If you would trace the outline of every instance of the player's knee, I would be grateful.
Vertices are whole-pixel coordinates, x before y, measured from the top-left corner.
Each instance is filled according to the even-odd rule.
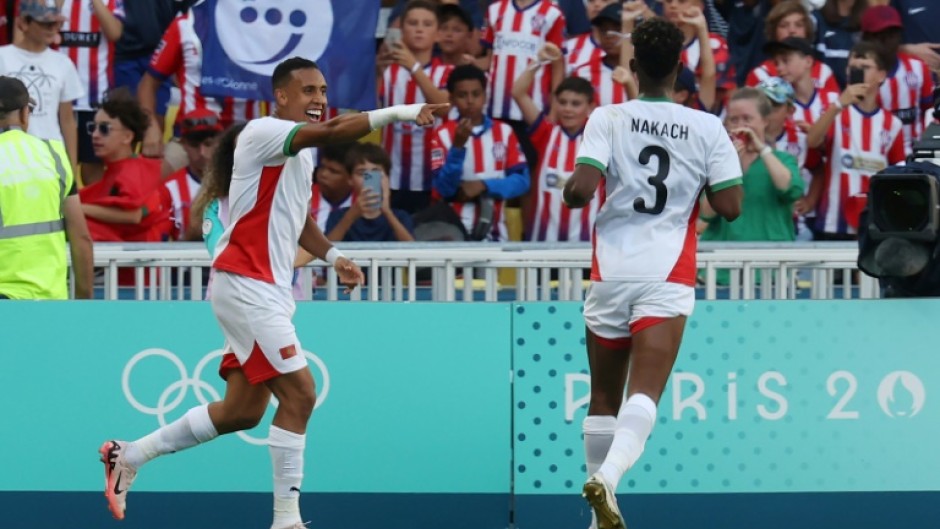
[[[316,403],[315,385],[311,384],[296,388],[291,392],[288,398],[280,400],[279,407],[286,407],[285,411],[302,418],[309,418],[312,413]]]

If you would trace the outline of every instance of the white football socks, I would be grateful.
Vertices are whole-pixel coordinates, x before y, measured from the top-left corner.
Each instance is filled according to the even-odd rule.
[[[612,443],[617,423],[617,418],[613,416],[586,416],[582,424],[582,428],[584,439],[584,447],[587,476],[589,477],[598,471],[605,459]]]
[[[614,438],[606,458],[598,471],[615,492],[624,473],[632,467],[642,454],[647,440],[651,432],[655,422],[657,408],[655,403],[648,395],[638,393],[631,396],[622,406],[618,415]]]
[[[208,405],[202,405],[191,409],[182,417],[127,445],[125,458],[132,467],[137,468],[156,457],[186,449],[213,439],[219,435],[209,416]]]
[[[305,440],[305,435],[287,431],[272,425],[269,431],[268,443],[273,465],[274,491],[274,517],[271,528],[276,529],[288,528],[301,521],[299,505],[300,488],[303,476]]]

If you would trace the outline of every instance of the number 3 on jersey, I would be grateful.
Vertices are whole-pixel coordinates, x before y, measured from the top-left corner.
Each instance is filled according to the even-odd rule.
[[[645,199],[641,197],[634,199],[634,208],[637,212],[654,215],[660,214],[664,209],[668,194],[668,192],[664,182],[670,170],[670,158],[668,153],[663,147],[651,145],[646,147],[640,152],[639,159],[639,163],[644,166],[648,164],[652,156],[656,156],[658,160],[658,168],[656,174],[648,178],[648,183],[655,188],[655,202],[652,208],[647,207]]]

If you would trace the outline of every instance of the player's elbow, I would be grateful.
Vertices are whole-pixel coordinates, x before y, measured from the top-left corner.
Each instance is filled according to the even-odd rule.
[[[709,197],[709,201],[715,212],[728,222],[734,221],[742,214],[743,191],[742,186],[738,185],[716,192]]]

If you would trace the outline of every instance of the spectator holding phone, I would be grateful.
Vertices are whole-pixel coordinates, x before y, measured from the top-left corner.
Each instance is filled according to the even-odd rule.
[[[346,156],[346,166],[350,179],[350,184],[356,197],[351,206],[333,211],[326,222],[326,232],[328,240],[354,242],[414,241],[413,233],[414,229],[410,215],[406,211],[391,208],[389,179],[388,175],[391,165],[390,159],[384,150],[374,144],[364,143],[352,146]]]
[[[879,88],[886,78],[888,59],[883,48],[873,42],[861,41],[852,48],[849,60],[849,84],[836,103],[828,108],[808,132],[807,141],[810,148],[824,146],[823,151],[827,157],[824,180],[814,179],[808,196],[809,206],[816,207],[815,235],[817,240],[852,240],[856,238],[860,213],[866,204],[868,187],[871,176],[890,165],[902,162],[905,156],[901,121],[897,117],[881,108],[878,102]]]

